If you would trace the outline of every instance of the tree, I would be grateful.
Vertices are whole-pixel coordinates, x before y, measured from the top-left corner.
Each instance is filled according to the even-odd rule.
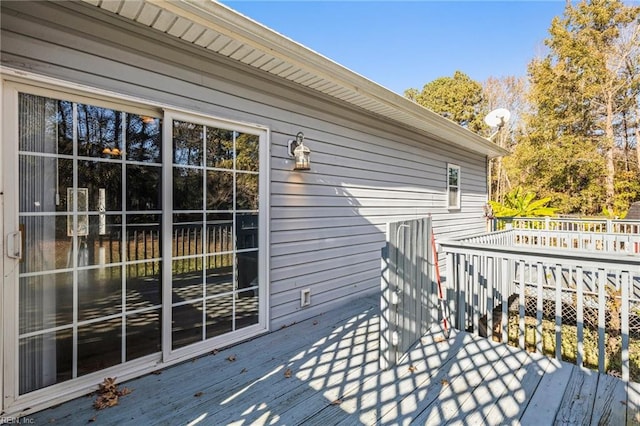
[[[405,91],[405,97],[477,133],[486,133],[487,129],[483,122],[484,115],[488,112],[481,85],[461,71],[455,71],[453,77],[442,77],[424,85],[422,91],[412,88]]]
[[[638,58],[638,22],[640,7],[625,6],[621,1],[584,0],[574,6],[568,2],[563,17],[554,18],[550,30],[550,37],[545,42],[551,51],[545,58],[533,60],[529,67],[531,89],[529,95],[535,112],[526,116],[527,131],[522,143],[518,145],[513,161],[517,164],[511,171],[511,175],[520,176],[519,181],[526,186],[540,188],[555,200],[564,202],[562,210],[567,213],[599,214],[604,208],[612,211],[617,204],[616,179],[628,179],[627,174],[617,173],[616,156],[634,133],[629,131],[629,125],[637,128],[637,120],[629,120],[637,115],[635,111],[640,93]],[[623,196],[629,200],[628,193]]]
[[[489,111],[499,108],[505,108],[511,112],[511,118],[492,140],[501,147],[511,149],[515,146],[518,136],[523,133],[521,115],[528,110],[528,104],[526,100],[526,78],[508,76],[500,78],[489,77],[483,84],[483,91]],[[489,171],[490,175],[489,198],[496,201],[502,201],[505,193],[512,187],[503,164],[503,157],[498,157],[491,160]]]

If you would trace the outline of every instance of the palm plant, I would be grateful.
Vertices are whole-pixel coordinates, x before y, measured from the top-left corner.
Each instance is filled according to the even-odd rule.
[[[555,215],[557,208],[546,206],[552,198],[548,197],[536,200],[536,194],[530,191],[526,191],[521,187],[517,187],[506,194],[502,203],[494,201],[489,202],[493,212],[494,217],[530,217],[553,216]]]

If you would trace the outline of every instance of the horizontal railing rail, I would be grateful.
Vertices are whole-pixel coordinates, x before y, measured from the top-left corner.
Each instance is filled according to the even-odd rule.
[[[480,235],[467,237],[459,240],[470,243],[510,246],[522,246],[585,251],[633,254],[640,255],[640,234],[632,234],[597,232],[573,231],[551,231],[543,229],[515,228]]]
[[[553,231],[571,231],[582,232],[605,233],[615,233],[640,235],[640,221],[636,220],[614,219],[585,219],[546,217],[536,217],[532,218],[522,217],[515,217],[511,218],[494,218],[492,228],[494,231],[506,229],[533,229]]]
[[[626,253],[588,252],[540,246],[520,246],[503,242],[509,240],[507,231],[455,241],[439,242],[447,257],[446,278],[450,308],[457,328],[533,351],[543,353],[584,366],[617,375],[626,380],[640,381],[640,257]]]

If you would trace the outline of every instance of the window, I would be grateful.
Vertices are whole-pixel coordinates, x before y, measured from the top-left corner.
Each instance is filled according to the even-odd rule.
[[[460,209],[460,167],[452,164],[447,164],[447,205],[449,209]]]

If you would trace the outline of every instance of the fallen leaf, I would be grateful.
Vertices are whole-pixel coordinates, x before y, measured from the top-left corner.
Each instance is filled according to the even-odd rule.
[[[93,417],[87,421],[89,422],[87,423],[91,423],[96,421],[96,416]]]
[[[313,322],[313,325],[317,325],[318,323],[317,319],[316,321],[315,319]]]
[[[246,373],[248,370],[245,368],[243,368],[240,373],[243,374],[241,373]]]
[[[226,359],[231,362],[232,362],[236,361],[236,357],[235,355],[231,355],[226,358]]]
[[[446,341],[446,339],[442,336],[438,336],[434,338],[434,340],[436,343],[440,343]]]
[[[449,383],[447,379],[442,379],[441,382],[442,385],[445,386],[449,385]]]
[[[219,351],[218,349],[214,349],[211,353],[212,355],[216,355],[220,352]]]
[[[331,405],[340,405],[343,401],[340,399],[338,399],[333,401],[332,400]]]
[[[411,372],[413,372],[417,371],[417,367],[416,367],[413,365],[412,364],[409,368],[410,373]]]
[[[122,390],[118,391],[118,396],[124,396],[129,394],[133,391],[125,386]]]
[[[107,377],[99,386],[97,391],[98,395],[93,405],[95,409],[100,410],[117,405],[120,396],[126,395],[132,392],[127,388],[123,388],[122,390],[118,390],[115,377]]]
[[[201,391],[196,393],[195,392],[194,397],[201,397],[203,394],[203,392]]]
[[[291,369],[287,369],[284,373],[285,378],[290,378],[292,375],[292,371]]]

